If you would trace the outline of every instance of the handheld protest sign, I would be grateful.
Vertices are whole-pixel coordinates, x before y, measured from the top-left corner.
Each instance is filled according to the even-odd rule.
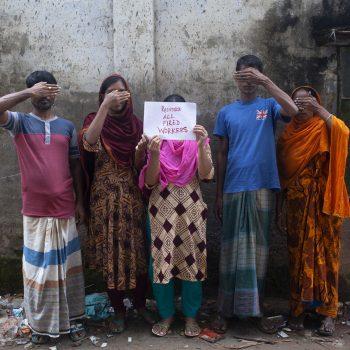
[[[144,111],[144,119],[143,123],[144,133],[147,137],[159,136],[163,139],[168,140],[196,140],[195,134],[193,133],[193,129],[196,124],[196,103],[180,102],[145,102]]]

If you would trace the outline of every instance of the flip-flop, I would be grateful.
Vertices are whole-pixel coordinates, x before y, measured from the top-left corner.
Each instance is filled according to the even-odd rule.
[[[288,321],[288,325],[292,330],[297,331],[302,331],[305,329],[304,326],[304,321],[305,315],[301,315],[297,317],[291,316]]]
[[[86,330],[83,324],[81,323],[73,323],[70,328],[70,335],[69,333],[70,339],[74,342],[78,342],[84,339],[86,336],[87,335]]]
[[[42,335],[34,333],[31,336],[31,342],[36,345],[44,345],[49,343],[50,341],[50,337],[45,335]]]
[[[222,334],[226,333],[228,327],[227,326],[227,322],[225,318],[219,315],[218,314],[213,322],[212,321],[211,327],[214,331],[220,334]]]
[[[170,320],[162,320],[154,325],[152,328],[152,333],[157,336],[159,337],[163,337],[167,335],[170,331],[170,328],[172,323],[172,319]]]
[[[335,328],[335,319],[334,319],[330,317],[326,317],[322,320],[321,325],[317,331],[318,334],[322,336],[331,336],[334,334]],[[331,326],[331,328],[328,327]]]
[[[260,317],[262,318],[253,318],[249,320],[261,331],[261,332],[272,335],[272,334],[276,334],[278,331],[278,327],[270,322],[264,317]]]
[[[185,331],[184,333],[186,337],[190,337],[191,338],[199,336],[200,332],[201,334],[201,329],[195,319],[191,318],[186,318]]]

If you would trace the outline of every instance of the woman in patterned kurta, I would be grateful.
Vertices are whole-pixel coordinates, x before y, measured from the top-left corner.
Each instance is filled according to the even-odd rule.
[[[334,331],[338,305],[338,284],[340,241],[340,230],[343,219],[349,215],[349,201],[344,180],[345,167],[346,163],[349,131],[343,122],[325,110],[320,104],[320,98],[316,91],[309,87],[301,87],[296,89],[292,96],[301,111],[286,128],[278,142],[278,154],[281,182],[284,189],[286,224],[290,262],[291,313],[290,326],[298,330],[303,329],[304,311],[306,307],[316,307],[316,312],[324,317],[318,332],[323,335],[331,335]]]
[[[210,148],[207,138],[208,134],[202,126],[195,126],[194,131],[197,137],[197,141],[161,141],[158,136],[151,139],[149,143],[149,159],[140,176],[140,188],[147,187],[151,189],[149,204],[149,214],[151,226],[151,242],[153,291],[162,320],[152,328],[152,332],[158,336],[165,336],[169,330],[175,312],[174,303],[174,278],[182,280],[182,310],[186,318],[185,335],[190,336],[196,336],[201,332],[195,318],[201,304],[202,290],[201,282],[206,278],[206,229],[207,207],[203,200],[199,184],[200,179],[213,179],[213,169]],[[169,97],[164,101],[184,102],[182,97],[175,95]]]
[[[147,282],[147,265],[145,235],[145,209],[141,193],[137,185],[137,175],[136,168],[142,166],[142,162],[145,158],[145,152],[138,152],[139,158],[135,159],[134,155],[136,146],[141,137],[142,131],[141,121],[133,114],[131,97],[125,80],[120,75],[112,75],[103,82],[100,91],[100,107],[98,112],[87,116],[81,135],[82,158],[84,167],[88,175],[89,211],[88,234],[85,257],[88,266],[101,272],[107,285],[107,290],[116,316],[112,323],[112,331],[121,332],[125,327],[125,308],[123,304],[125,290],[134,290],[134,307],[149,320],[149,316],[145,310],[145,297]]]

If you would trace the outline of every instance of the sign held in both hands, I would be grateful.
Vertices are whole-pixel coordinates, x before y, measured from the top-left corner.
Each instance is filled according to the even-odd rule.
[[[196,124],[196,104],[187,102],[145,102],[144,111],[144,134],[148,137],[159,136],[163,139],[168,140],[196,140],[196,137],[192,130]]]

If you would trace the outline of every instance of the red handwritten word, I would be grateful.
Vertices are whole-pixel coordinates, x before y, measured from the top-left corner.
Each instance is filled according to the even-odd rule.
[[[163,120],[162,124],[164,125],[162,126],[173,126],[177,125],[177,126],[181,124],[179,120]]]
[[[158,129],[159,134],[168,134],[185,133],[183,132],[187,133],[188,131],[188,129],[185,125],[184,127],[176,128],[161,128],[157,127]]]
[[[161,111],[165,113],[172,112],[177,112],[181,111],[181,108],[179,107],[167,107],[162,105],[161,107]]]

